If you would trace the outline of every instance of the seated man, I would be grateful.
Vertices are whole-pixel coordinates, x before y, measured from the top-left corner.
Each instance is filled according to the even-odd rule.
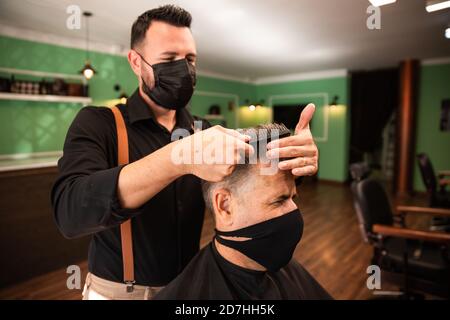
[[[254,164],[249,164],[248,158],[245,164],[236,165],[234,172],[224,180],[216,183],[204,182],[203,189],[206,205],[213,214],[216,230],[215,238],[197,254],[179,276],[154,297],[157,299],[331,299],[329,295],[311,275],[291,257],[303,233],[303,220],[301,214],[293,200],[296,193],[294,177],[289,171],[276,170],[271,174],[261,174],[263,167],[268,167],[267,161],[258,161]],[[282,125],[268,125],[256,127],[269,131],[275,129],[283,135],[290,135],[289,129]],[[261,130],[256,130],[256,141],[258,141]],[[259,155],[258,149],[254,154]]]

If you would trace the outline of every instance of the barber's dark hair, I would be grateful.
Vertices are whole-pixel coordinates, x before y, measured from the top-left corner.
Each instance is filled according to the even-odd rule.
[[[190,28],[192,19],[191,14],[187,11],[180,7],[173,5],[165,5],[154,9],[149,10],[140,15],[132,25],[130,46],[133,50],[133,48],[144,40],[146,32],[151,24],[152,21],[160,21],[165,22],[171,25],[179,27],[186,27]]]

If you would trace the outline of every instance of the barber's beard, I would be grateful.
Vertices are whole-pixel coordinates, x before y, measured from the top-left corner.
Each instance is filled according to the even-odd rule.
[[[156,107],[164,109],[167,109],[159,105],[151,98],[150,93],[154,86],[154,81],[149,81],[144,80],[144,78],[141,74],[139,85],[139,92],[141,96],[145,101],[146,103],[152,107]]]
[[[166,108],[160,105],[154,101],[144,89],[146,87],[143,79],[141,76],[140,86],[139,88],[141,97],[142,97],[156,118],[156,121],[170,131],[175,124],[176,110]],[[163,119],[172,119],[167,122]]]
[[[141,74],[140,79],[140,84],[139,82],[140,88],[142,93],[144,93],[146,97],[147,97],[154,102],[151,98],[151,91],[154,89],[155,83],[154,79],[149,79],[150,77],[150,75]]]

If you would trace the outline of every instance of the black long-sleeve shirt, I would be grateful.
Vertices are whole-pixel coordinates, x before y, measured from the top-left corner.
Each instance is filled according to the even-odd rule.
[[[204,202],[201,192],[200,179],[192,175],[183,176],[167,186],[141,207],[133,210],[121,208],[117,195],[117,183],[119,174],[122,167],[117,165],[117,138],[115,122],[111,110],[104,107],[84,107],[78,114],[69,128],[64,146],[63,157],[58,161],[59,175],[52,189],[51,197],[56,222],[62,234],[69,238],[92,235],[88,258],[90,272],[102,278],[122,283],[123,275],[122,259],[119,224],[132,216],[133,245],[136,283],[141,285],[156,286],[165,285],[177,276],[198,251],[204,212]],[[128,133],[130,162],[138,160],[171,142],[171,133],[157,122],[148,106],[137,91],[128,100],[126,105],[118,105],[124,117]],[[185,108],[177,111],[175,128],[183,128],[192,132],[193,121],[197,120]],[[205,121],[203,129],[209,125]]]

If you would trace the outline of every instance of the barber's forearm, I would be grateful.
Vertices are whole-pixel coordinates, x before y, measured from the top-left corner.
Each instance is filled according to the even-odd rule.
[[[169,184],[186,173],[184,165],[175,165],[171,159],[171,155],[172,149],[177,142],[174,142],[137,161],[125,166],[121,171],[119,176],[117,190],[118,195],[122,208],[129,209],[134,209],[140,207]]]

